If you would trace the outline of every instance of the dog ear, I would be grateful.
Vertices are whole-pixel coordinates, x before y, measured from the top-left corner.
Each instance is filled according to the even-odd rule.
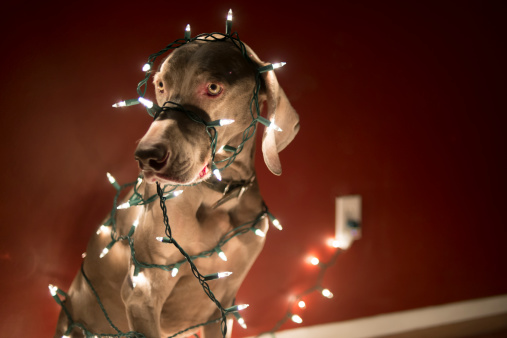
[[[269,170],[276,175],[281,175],[282,171],[281,165],[278,153],[282,151],[295,137],[299,129],[299,117],[295,110],[291,105],[286,95],[283,90],[279,85],[274,71],[268,71],[261,74],[264,81],[267,106],[267,119],[280,127],[283,131],[279,131],[265,127],[262,142],[262,148],[264,160]],[[248,46],[246,46],[249,57],[260,67],[271,64],[261,61],[258,57]]]

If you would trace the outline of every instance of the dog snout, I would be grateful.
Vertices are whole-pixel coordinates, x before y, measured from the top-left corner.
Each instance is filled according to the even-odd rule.
[[[140,167],[142,170],[151,169],[157,171],[161,170],[166,164],[169,156],[169,152],[165,146],[161,144],[151,145],[143,146],[145,145],[140,144],[136,150],[134,154],[135,158],[138,162]]]

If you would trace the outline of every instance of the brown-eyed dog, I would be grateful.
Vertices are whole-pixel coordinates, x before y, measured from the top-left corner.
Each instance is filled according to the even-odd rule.
[[[137,190],[147,197],[158,193],[155,182],[162,184],[183,185],[181,196],[165,201],[173,237],[190,256],[212,249],[225,234],[246,222],[252,221],[262,212],[263,202],[255,176],[254,162],[255,136],[248,140],[232,164],[221,172],[222,182],[213,178],[210,139],[203,124],[197,123],[179,110],[166,109],[158,115],[138,144],[135,156],[145,177]],[[123,332],[136,331],[150,338],[167,337],[196,324],[219,318],[221,314],[217,307],[205,294],[191,271],[188,263],[182,264],[177,275],[172,277],[170,272],[156,268],[141,269],[134,288],[133,281],[134,267],[128,242],[120,241],[112,246],[108,254],[100,258],[101,252],[112,239],[107,233],[99,233],[89,241],[83,269],[100,299],[112,323]],[[246,46],[247,54],[253,62],[247,60],[236,46],[229,41],[207,41],[203,39],[190,42],[173,51],[153,77],[158,106],[163,106],[165,102],[172,101],[207,122],[222,119],[234,119],[234,124],[216,127],[217,137],[215,163],[231,155],[219,150],[223,145],[237,146],[241,143],[245,129],[252,123],[251,106],[258,67],[270,64],[261,61],[251,49]],[[228,241],[222,248],[229,260],[224,261],[216,255],[195,259],[194,263],[202,275],[225,271],[233,272],[229,277],[207,282],[213,293],[224,308],[230,307],[243,280],[264,245],[264,238],[249,232]],[[118,235],[126,236],[135,220],[139,221],[134,237],[135,256],[138,261],[167,265],[183,260],[183,256],[173,245],[157,241],[155,237],[166,236],[162,212],[158,201],[118,211],[116,217]],[[260,105],[265,104],[267,119],[276,123],[283,131],[264,128],[262,149],[266,166],[276,175],[282,174],[278,153],[292,141],[299,128],[299,119],[272,71],[261,73]],[[116,330],[107,321],[90,286],[80,271],[71,285],[65,305],[74,321],[80,323],[90,331],[100,334],[117,334]],[[202,327],[201,333],[205,338],[222,337],[219,322]],[[69,325],[67,317],[62,310],[54,337],[61,337]],[[264,218],[256,226],[266,233],[268,229],[268,219]],[[75,327],[71,337],[83,337],[81,330]],[[190,330],[180,336],[184,337],[196,331]],[[228,319],[228,338],[232,330]]]

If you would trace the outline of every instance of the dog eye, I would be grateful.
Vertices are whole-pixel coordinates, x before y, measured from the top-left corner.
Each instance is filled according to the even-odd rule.
[[[160,93],[163,93],[164,91],[164,85],[162,81],[160,81],[157,83],[157,87]]]
[[[223,88],[219,85],[215,83],[209,83],[207,87],[208,94],[212,96],[215,96],[221,93],[222,89]]]

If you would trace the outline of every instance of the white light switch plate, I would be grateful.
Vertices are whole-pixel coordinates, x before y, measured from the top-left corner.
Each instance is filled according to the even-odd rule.
[[[362,200],[360,195],[347,195],[347,196],[336,197],[336,214],[335,237],[338,246],[343,249],[348,249],[354,240],[361,238],[361,204]]]

